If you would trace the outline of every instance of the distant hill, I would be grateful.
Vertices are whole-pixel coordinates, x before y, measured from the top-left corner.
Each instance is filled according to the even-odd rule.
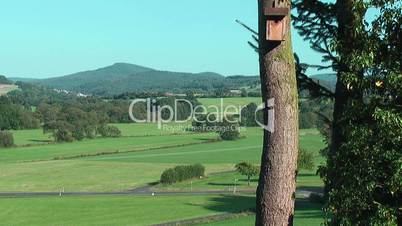
[[[10,85],[13,84],[13,81],[12,81],[7,78],[5,77],[7,76],[1,75],[0,76],[0,84],[6,85]]]
[[[152,68],[126,63],[116,63],[112,65],[94,70],[85,71],[59,77],[44,79],[12,78],[13,81],[19,81],[38,84],[53,88],[96,95],[116,95],[128,92],[162,92],[183,93],[187,91],[200,92],[212,92],[224,89],[239,89],[244,88],[249,91],[254,91],[258,92],[260,88],[260,81],[259,76],[244,76],[240,75],[232,76],[224,76],[213,72],[193,73],[175,72],[152,69]],[[333,87],[334,81],[329,78],[313,77],[321,82],[320,83],[329,87]]]
[[[128,92],[183,92],[187,91],[206,92],[224,88],[231,89],[239,88],[240,85],[249,85],[253,84],[257,81],[257,77],[241,76],[226,77],[216,73],[211,72],[197,73],[190,73],[163,71],[137,65],[124,63],[117,63],[110,66],[93,70],[76,73],[64,76],[45,79],[36,79],[32,80],[26,79],[22,81],[36,83],[53,88],[79,92],[87,94],[104,95],[113,95]],[[17,77],[13,80],[19,80]]]
[[[319,75],[315,75],[310,77],[319,83],[319,84],[328,88],[334,91],[336,85],[337,79],[336,75],[332,74],[323,74]]]
[[[31,78],[17,77],[11,77],[8,79],[14,82],[19,82],[17,81],[27,83],[32,83],[38,80],[38,79]]]

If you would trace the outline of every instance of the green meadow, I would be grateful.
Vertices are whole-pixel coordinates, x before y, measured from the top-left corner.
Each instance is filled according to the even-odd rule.
[[[17,147],[0,150],[0,192],[57,192],[61,190],[68,192],[112,192],[127,191],[157,183],[161,174],[165,169],[183,164],[202,163],[206,168],[206,174],[204,178],[177,183],[169,186],[157,185],[149,189],[156,192],[156,196],[115,195],[99,196],[82,195],[78,196],[48,197],[0,198],[0,209],[1,225],[146,225],[243,211],[254,208],[254,196],[229,195],[235,185],[238,192],[255,190],[258,178],[254,177],[249,187],[244,176],[234,172],[234,165],[242,160],[258,164],[260,160],[262,145],[262,130],[258,128],[247,128],[242,131],[243,138],[235,141],[219,141],[216,133],[191,133],[184,130],[159,130],[156,124],[115,124],[121,129],[123,137],[118,138],[103,138],[89,139],[77,142],[57,144],[51,141],[51,137],[40,130],[13,131]],[[295,225],[318,225],[322,220],[320,206],[299,198],[296,213]],[[300,146],[314,153],[317,167],[323,160],[318,151],[324,146],[320,135],[316,129],[300,130]],[[318,188],[322,187],[322,182],[314,171],[301,171],[298,178],[298,189]],[[209,223],[205,225],[252,225],[253,216],[242,216],[234,219]],[[161,196],[157,193],[166,191],[187,192],[218,191],[229,192],[228,195],[198,195],[189,193],[184,195]]]
[[[22,198],[2,198],[0,206],[0,225],[19,225],[42,226],[64,225],[67,226],[96,226],[117,225],[121,226],[130,225],[148,225],[222,214],[230,213],[234,213],[253,208],[255,201],[255,197],[241,195],[237,196],[225,195],[193,196],[183,195],[177,195],[173,196],[149,196],[145,197],[125,196],[96,196],[60,197]],[[296,204],[295,225],[318,225],[322,220],[319,206],[315,204],[311,204],[301,200],[297,200]],[[207,223],[203,225],[253,225],[253,217],[251,216],[221,222],[211,223]]]
[[[112,124],[120,129],[124,137],[135,137],[156,136],[169,135],[184,134],[188,134],[188,132],[180,128],[173,130],[161,130],[157,129],[158,124],[154,123],[150,123],[136,124],[132,123],[130,124]],[[53,139],[51,133],[43,133],[43,129],[34,129],[30,130],[20,130],[12,131],[15,141],[15,145],[19,146],[38,145],[52,143]],[[176,124],[166,124],[173,126]]]
[[[38,145],[19,147],[2,150],[0,153],[0,158],[2,162],[17,162],[38,161],[68,158],[72,158],[87,155],[92,155],[122,152],[139,152],[147,150],[161,148],[203,143],[212,142],[216,139],[216,134],[204,134],[187,134],[167,136],[156,136],[134,137],[106,138],[90,139],[78,142],[56,144]]]

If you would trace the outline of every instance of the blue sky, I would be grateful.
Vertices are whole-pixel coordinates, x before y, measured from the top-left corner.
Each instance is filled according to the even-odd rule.
[[[255,28],[257,24],[257,1],[235,0],[113,0],[68,0],[63,1],[47,0],[16,0],[10,1],[0,0],[0,74],[15,77],[29,77],[40,78],[58,76],[85,70],[94,69],[118,62],[127,62],[164,70],[192,72],[212,71],[226,75],[244,74],[249,75],[258,75],[257,54],[253,52],[246,42],[251,39],[251,34],[233,21],[238,19]],[[320,56],[310,49],[307,44],[293,31],[294,51],[298,53],[303,62],[320,63]]]

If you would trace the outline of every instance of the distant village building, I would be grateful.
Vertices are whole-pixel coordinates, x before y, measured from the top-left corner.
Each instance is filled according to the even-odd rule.
[[[234,90],[230,90],[230,93],[233,94],[241,95],[241,90],[236,90],[238,89]]]
[[[187,97],[187,94],[178,94],[167,92],[163,95],[166,97]]]

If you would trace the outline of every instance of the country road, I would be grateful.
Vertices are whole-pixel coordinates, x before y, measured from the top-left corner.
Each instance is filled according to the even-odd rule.
[[[182,192],[174,192],[176,191],[168,192],[153,192],[150,188],[152,187],[142,187],[130,191],[110,192],[0,192],[0,198],[13,197],[30,197],[53,196],[107,196],[120,195],[143,196],[164,196],[187,195],[214,195],[233,194],[233,191],[213,190],[204,191]],[[301,196],[305,198],[309,197],[313,193],[318,193],[306,190],[297,190],[296,195]],[[254,190],[240,190],[234,194],[256,194]]]

